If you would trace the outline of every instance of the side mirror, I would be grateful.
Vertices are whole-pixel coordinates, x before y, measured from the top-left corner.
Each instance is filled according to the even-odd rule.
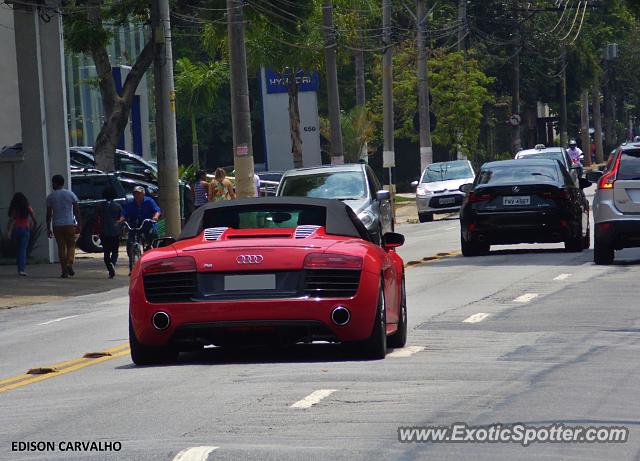
[[[589,180],[582,177],[580,177],[579,180],[579,185],[580,189],[584,189],[589,188],[592,184],[593,183]]]
[[[402,246],[404,243],[405,239],[404,235],[397,233],[392,232],[388,232],[383,235],[382,242],[382,247],[387,250]]]
[[[151,244],[152,248],[159,248],[163,247],[168,246],[176,242],[176,239],[173,237],[164,237],[162,238],[158,238],[153,240]]]
[[[586,178],[589,182],[594,183],[598,182],[603,175],[603,171],[590,171],[586,173]]]
[[[419,183],[417,182],[419,181],[412,181],[410,185],[413,187],[417,187]]]
[[[378,201],[389,200],[390,200],[391,196],[390,191],[384,190],[380,190],[376,192],[376,198]]]
[[[126,201],[129,202],[133,202],[134,198],[133,194],[129,193],[128,192],[125,196]]]
[[[460,186],[459,185],[459,190],[464,193],[466,193],[472,190],[473,189],[473,185],[472,183],[468,183]]]

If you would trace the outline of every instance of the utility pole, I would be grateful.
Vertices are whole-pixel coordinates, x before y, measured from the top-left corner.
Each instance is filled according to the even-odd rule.
[[[331,135],[331,164],[344,164],[344,158],[343,141],[342,137],[340,105],[338,85],[336,55],[336,43],[332,12],[333,8],[331,0],[323,0],[323,16],[325,45],[324,49],[326,68],[326,75],[328,98],[328,107]]]
[[[236,179],[236,191],[238,198],[255,196],[253,176],[254,172],[250,110],[244,32],[243,0],[227,0],[228,35],[230,60],[231,94],[231,104],[234,156],[234,163]],[[295,78],[294,74],[289,78]]]
[[[581,137],[582,149],[584,156],[584,166],[591,166],[591,157],[589,129],[589,94],[587,89],[584,89],[581,93]]]
[[[162,210],[167,235],[178,236],[181,231],[180,198],[179,186],[176,129],[175,98],[169,5],[169,0],[155,0],[152,5],[154,43],[156,47],[154,60],[157,142],[158,180],[160,205]]]
[[[600,97],[599,84],[595,84],[592,89],[592,104],[594,127],[595,132],[594,137],[596,148],[596,163],[600,163],[604,162],[602,138],[602,123],[600,101]]]
[[[514,3],[513,15],[515,23],[514,27],[515,39],[515,51],[512,64],[512,100],[511,105],[512,119],[518,121],[512,124],[512,134],[511,138],[512,150],[514,154],[521,150],[522,146],[521,144],[520,127],[521,116],[520,111],[520,61],[521,39],[519,20],[519,2],[516,0]]]
[[[391,0],[382,0],[383,26],[384,40],[383,70],[382,74],[383,80],[383,135],[384,139],[383,148],[383,167],[388,168],[389,174],[389,189],[393,195],[393,184],[392,169],[395,165],[394,139],[393,80],[392,58],[393,56],[391,30]]]
[[[560,127],[560,146],[566,148],[568,144],[568,136],[567,105],[566,68],[566,49],[564,43],[561,43],[561,65],[560,98],[560,119],[559,123]]]
[[[457,51],[464,51],[465,57],[466,59],[467,51],[466,37],[467,35],[467,0],[458,0],[458,18]]]
[[[416,0],[416,9],[417,49],[418,52],[417,61],[417,71],[419,94],[419,105],[418,109],[419,119],[420,157],[421,173],[429,165],[433,162],[433,156],[430,126],[430,115],[428,81],[427,52],[426,47],[426,0]]]

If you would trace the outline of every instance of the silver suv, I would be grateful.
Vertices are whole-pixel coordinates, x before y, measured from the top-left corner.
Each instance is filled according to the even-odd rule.
[[[604,172],[596,171],[587,173],[587,179],[593,182],[597,182],[597,190],[595,194],[592,208],[595,225],[594,260],[595,264],[611,264],[614,259],[614,251],[631,247],[640,247],[640,142],[624,144],[620,146],[609,160]]]

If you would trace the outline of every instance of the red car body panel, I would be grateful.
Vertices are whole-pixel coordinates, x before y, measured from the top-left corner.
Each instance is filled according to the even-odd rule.
[[[146,346],[163,346],[171,343],[172,337],[181,326],[225,322],[239,322],[248,325],[272,321],[319,321],[330,330],[338,341],[357,341],[366,339],[371,335],[376,314],[380,280],[384,280],[384,290],[387,313],[387,334],[393,334],[397,328],[401,303],[402,260],[393,249],[386,250],[370,242],[358,238],[327,234],[321,226],[308,238],[294,238],[294,229],[227,229],[217,241],[206,241],[203,231],[196,237],[179,241],[169,246],[152,250],[144,254],[132,271],[130,286],[130,318],[137,340]],[[285,298],[249,299],[212,299],[195,298],[187,302],[150,302],[145,293],[143,268],[152,262],[165,261],[175,257],[186,256],[194,258],[197,274],[249,274],[253,272],[303,271],[305,257],[313,253],[338,254],[362,258],[360,281],[355,295],[346,298],[297,296]],[[330,314],[336,306],[345,306],[351,311],[351,320],[344,327],[332,323]],[[161,310],[170,316],[170,325],[164,330],[155,329],[151,320],[154,314]],[[247,254],[263,256],[260,264],[239,264],[237,258]]]

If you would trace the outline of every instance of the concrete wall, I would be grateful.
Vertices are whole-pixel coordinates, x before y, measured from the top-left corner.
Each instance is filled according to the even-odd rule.
[[[0,80],[0,101],[2,101],[2,110],[0,110],[0,147],[12,145],[21,141],[20,109],[18,93],[18,83],[14,28],[13,10],[7,4],[0,4],[0,61],[1,65]],[[0,228],[3,233],[7,223],[7,210],[15,188],[13,175],[14,165],[10,163],[0,163]]]

